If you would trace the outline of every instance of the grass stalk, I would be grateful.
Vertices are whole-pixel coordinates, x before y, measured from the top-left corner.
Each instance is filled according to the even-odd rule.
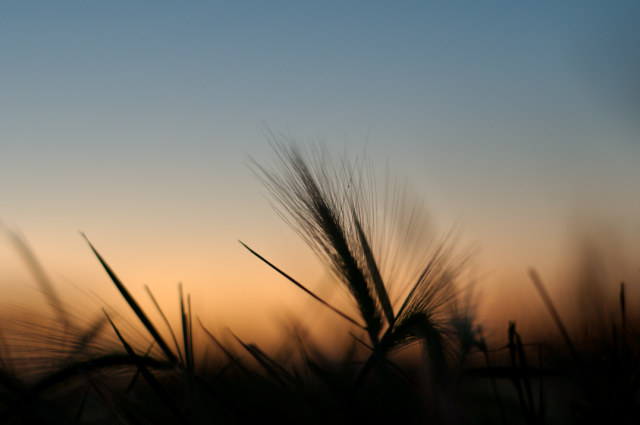
[[[180,363],[184,365],[186,364],[183,358],[177,339],[173,330],[169,322],[156,300],[147,285],[145,285],[145,289],[149,295],[152,301],[163,319],[169,330],[175,345],[178,355]]]
[[[125,299],[131,308],[135,313],[166,356],[169,361],[176,363],[178,360],[174,353],[173,353],[155,327],[123,284],[93,246],[85,235],[81,233],[111,279]]]
[[[560,331],[581,374],[585,384],[586,394],[589,401],[592,405],[596,405],[598,402],[595,390],[588,375],[588,372],[580,358],[567,330],[562,321],[542,282],[537,273],[534,269],[530,269],[529,272],[530,276],[544,303],[552,317],[556,325]]]
[[[189,425],[189,422],[177,405],[166,390],[148,368],[144,362],[142,362],[131,346],[126,341],[110,318],[107,313],[103,310],[113,328],[128,354],[133,360],[136,366],[153,390],[157,394],[179,424],[184,425]]]
[[[190,341],[189,327],[188,318],[186,313],[183,292],[181,283],[179,286],[180,309],[181,313],[181,321],[183,340],[183,348],[185,355],[185,366],[188,372],[192,370],[191,358],[192,360],[191,349],[192,347]]]
[[[14,232],[7,229],[7,232],[11,241],[32,274],[36,282],[39,287],[62,324],[66,336],[69,332],[69,316],[54,287],[47,275],[32,251],[29,247],[25,239]]]
[[[250,248],[241,241],[239,241],[245,248],[284,277],[297,286],[305,292],[324,305],[336,313],[356,326],[362,329],[366,329],[365,327],[349,316],[336,308],[309,290],[301,284],[277,267],[263,257],[259,254]]]
[[[629,354],[629,349],[627,337],[627,317],[626,313],[625,290],[625,286],[623,281],[620,285],[620,292],[619,296],[621,312],[621,342],[622,362],[625,366],[628,360]]]
[[[536,271],[530,268],[529,274],[534,284],[546,307],[553,319],[570,351],[572,356],[582,370],[582,363],[567,330],[562,321],[554,305]]]
[[[524,349],[520,336],[515,329],[515,322],[510,322],[508,329],[509,348],[513,374],[511,380],[516,389],[523,413],[527,422],[532,425],[536,423],[534,412],[534,405],[532,392]],[[521,378],[524,382],[524,391],[521,382]]]

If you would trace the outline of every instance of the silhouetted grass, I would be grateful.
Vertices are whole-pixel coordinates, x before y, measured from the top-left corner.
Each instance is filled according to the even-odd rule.
[[[472,424],[637,423],[640,413],[640,338],[637,312],[630,312],[624,284],[620,288],[619,301],[606,332],[588,335],[570,332],[537,273],[529,274],[562,337],[531,340],[514,321],[504,325],[502,346],[489,347],[474,316],[475,298],[471,290],[464,291],[459,283],[469,256],[458,251],[448,235],[436,242],[426,238],[418,210],[406,206],[386,175],[384,199],[380,204],[373,171],[366,162],[333,161],[325,150],[315,147],[309,153],[291,141],[273,140],[277,161],[271,168],[256,164],[256,172],[272,194],[279,213],[298,232],[351,298],[355,315],[339,310],[244,244],[251,253],[323,305],[345,319],[342,333],[312,339],[300,323],[294,321],[284,349],[273,354],[236,336],[231,330],[216,336],[201,323],[179,285],[180,327],[175,333],[148,287],[147,291],[172,337],[173,346],[168,344],[124,284],[90,242],[94,254],[140,323],[126,323],[109,309],[89,321],[75,315],[59,297],[24,239],[11,232],[10,236],[51,307],[53,315],[27,310],[20,320],[5,318],[0,328],[0,424],[208,424],[212,423],[349,424]],[[127,336],[124,326],[133,326],[150,336],[152,341]]]

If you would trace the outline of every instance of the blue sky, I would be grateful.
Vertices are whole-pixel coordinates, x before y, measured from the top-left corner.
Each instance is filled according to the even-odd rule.
[[[247,166],[249,155],[261,163],[273,157],[266,132],[282,133],[304,142],[323,141],[337,154],[361,155],[366,151],[381,172],[388,165],[408,182],[410,192],[425,203],[439,233],[459,223],[466,243],[479,247],[478,263],[491,288],[526,278],[526,266],[537,265],[553,282],[579,236],[592,233],[598,241],[615,239],[621,265],[637,271],[640,234],[640,118],[640,5],[636,2],[609,2],[171,2],[17,2],[0,5],[0,218],[9,228],[20,228],[54,277],[64,276],[78,284],[112,290],[77,231],[82,229],[137,292],[146,283],[171,301],[179,280],[193,293],[214,293],[218,308],[252,296],[278,301],[287,297],[270,289],[279,283],[236,242],[239,238],[315,284],[323,280],[319,265],[267,204],[266,193]],[[29,280],[10,247],[2,247],[0,265],[9,282]]]

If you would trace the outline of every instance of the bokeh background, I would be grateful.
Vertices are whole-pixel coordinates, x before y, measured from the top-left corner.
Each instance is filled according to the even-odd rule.
[[[266,341],[294,316],[313,324],[334,322],[334,318],[239,245],[240,239],[314,290],[337,303],[349,304],[330,282],[308,248],[270,207],[268,193],[252,173],[250,157],[264,165],[274,158],[269,133],[306,143],[323,142],[333,153],[355,159],[368,155],[383,180],[387,166],[417,202],[424,202],[433,236],[442,235],[455,226],[461,244],[475,250],[469,278],[478,282],[480,315],[486,326],[506,327],[506,320],[535,315],[541,304],[526,273],[535,266],[556,298],[571,301],[572,282],[586,269],[604,285],[605,301],[625,279],[630,299],[639,299],[640,274],[640,3],[633,1],[585,2],[210,2],[41,2],[4,2],[0,7],[0,216],[4,228],[24,235],[64,300],[82,315],[95,316],[103,302],[128,310],[78,231],[83,231],[147,310],[153,310],[142,285],[149,285],[168,315],[177,319],[179,281],[192,296],[193,312],[217,332],[228,326],[247,340]],[[31,306],[48,307],[9,237],[0,238],[0,290],[3,315]]]

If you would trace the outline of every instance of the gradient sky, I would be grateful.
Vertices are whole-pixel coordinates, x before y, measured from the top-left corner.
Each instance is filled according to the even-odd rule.
[[[322,294],[332,294],[312,253],[269,207],[267,192],[250,172],[248,156],[263,164],[273,158],[267,133],[284,134],[302,142],[323,141],[333,152],[354,158],[366,152],[381,173],[388,166],[407,182],[411,196],[424,201],[437,235],[457,224],[464,243],[478,248],[475,273],[480,279],[488,306],[496,296],[534,295],[525,271],[535,265],[549,285],[557,285],[586,239],[599,248],[606,264],[615,264],[612,280],[640,281],[640,2],[625,2],[169,2],[42,2],[2,2],[0,15],[0,219],[9,229],[20,229],[59,288],[71,300],[75,285],[117,304],[117,292],[77,231],[83,231],[134,293],[149,306],[142,287],[147,283],[171,315],[177,306],[177,281],[193,296],[195,313],[221,327],[241,328],[249,338],[277,322],[280,313],[313,306],[306,296],[267,268],[237,243],[238,238]],[[5,304],[20,303],[39,297],[25,267],[6,238],[0,242],[0,288]]]

